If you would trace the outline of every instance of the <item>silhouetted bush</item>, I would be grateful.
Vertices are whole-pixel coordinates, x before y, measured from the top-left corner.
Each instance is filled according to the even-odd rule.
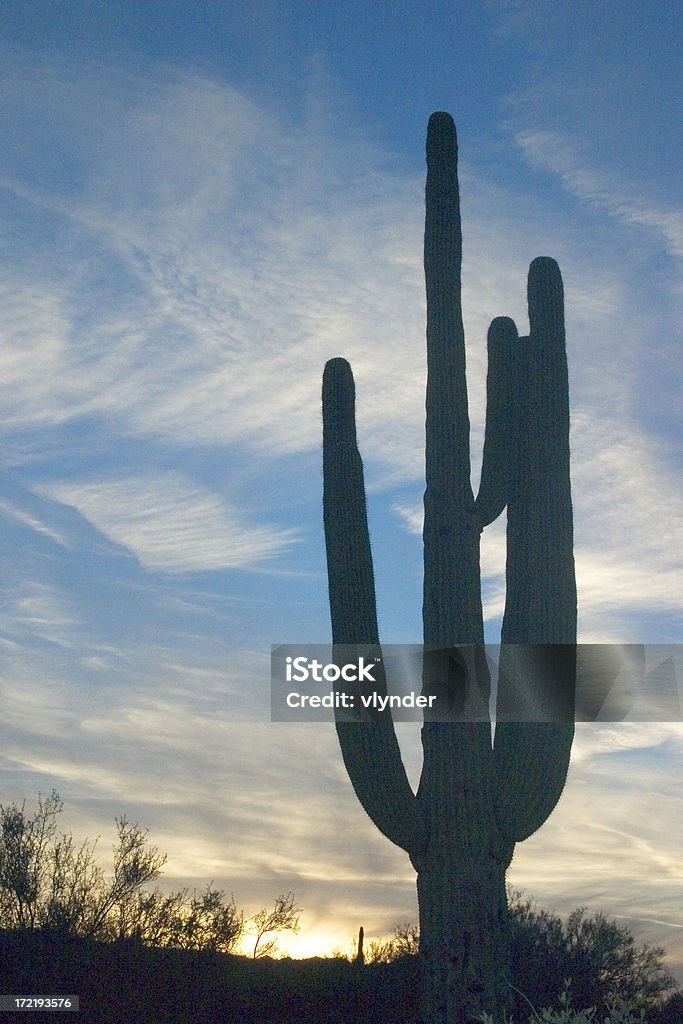
[[[600,913],[588,918],[584,907],[574,910],[564,923],[559,917],[537,908],[532,900],[522,898],[520,893],[512,893],[510,901],[511,919],[511,954],[510,977],[513,985],[537,1008],[557,1005],[566,980],[571,979],[571,1004],[578,1009],[595,1006],[598,1014],[607,1013],[609,998],[619,998],[632,1007],[653,1008],[674,985],[674,980],[664,967],[665,952],[661,947],[637,946],[629,929],[610,920]],[[514,1015],[517,1020],[527,1020],[529,1007],[525,1000],[513,992]]]
[[[279,943],[276,932],[291,931],[295,933],[299,931],[299,916],[303,908],[296,907],[293,892],[277,896],[272,910],[263,909],[253,916],[249,921],[247,929],[253,933],[255,940],[252,955],[254,959],[267,956],[272,956],[278,948]],[[272,937],[266,939],[267,934]]]
[[[277,933],[286,930],[298,931],[300,908],[295,905],[293,892],[277,896],[272,909],[263,908],[247,921],[232,897],[208,884],[200,896],[186,888],[165,895],[157,888],[147,891],[145,884],[158,878],[167,858],[147,843],[147,832],[124,817],[116,819],[118,840],[114,847],[114,873],[109,879],[95,861],[97,839],[92,845],[86,840],[77,848],[70,833],[57,836],[56,821],[64,806],[56,790],[45,800],[39,794],[37,811],[29,818],[23,804],[0,805],[0,929],[37,929],[105,941],[131,937],[149,946],[231,952],[247,930],[255,936],[254,957],[270,954],[277,948]]]
[[[365,957],[365,962],[369,964],[390,963],[407,956],[416,956],[419,951],[419,930],[417,925],[408,923],[396,926],[392,935],[387,938],[373,940],[369,943]]]
[[[649,1024],[683,1024],[683,991],[677,991],[671,995],[658,1007],[648,1015]]]
[[[555,1007],[561,1012],[563,993],[569,980],[568,999],[577,1012],[595,1007],[595,1022],[608,1019],[610,1004],[619,1003],[638,1020],[641,1006],[645,1011],[647,1024],[683,1024],[680,996],[675,995],[665,1002],[665,995],[676,983],[664,967],[664,951],[661,947],[637,946],[629,930],[599,913],[589,918],[583,908],[576,909],[564,923],[560,917],[538,908],[533,901],[514,891],[509,893],[511,925],[511,960],[508,974],[510,985],[510,1012],[516,1022],[526,1022],[532,1012]],[[403,958],[414,958],[419,946],[419,933],[416,925],[401,925],[388,938],[372,940],[368,947],[367,963],[397,963]]]

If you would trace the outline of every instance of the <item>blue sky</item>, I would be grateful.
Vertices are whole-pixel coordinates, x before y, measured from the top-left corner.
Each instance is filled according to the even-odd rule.
[[[424,351],[422,260],[425,125],[432,110],[449,110],[458,124],[464,241],[463,275],[474,476],[478,474],[484,412],[485,333],[492,316],[510,314],[524,330],[526,272],[532,257],[552,254],[562,267],[566,292],[580,638],[592,642],[678,643],[681,635],[680,345],[683,214],[680,175],[680,14],[674,5],[505,2],[475,3],[48,3],[5,3],[0,15],[1,337],[2,698],[0,803],[58,790],[65,801],[64,826],[109,848],[117,813],[141,822],[168,857],[164,885],[202,887],[211,878],[250,913],[291,888],[305,911],[295,956],[346,946],[362,923],[369,938],[417,916],[412,868],[365,817],[345,776],[332,726],[269,722],[269,653],[273,643],[324,643],[329,634],[321,513],[320,382],[325,359],[343,354],[355,367],[360,447],[365,460],[382,638],[391,643],[420,641]],[[663,943],[683,979],[681,723],[581,726],[564,798],[543,830],[517,848],[509,879],[560,913],[582,904],[624,920],[642,941]],[[495,642],[503,600],[504,522],[487,529],[482,560],[488,636]],[[398,730],[412,777],[419,773],[419,732],[408,724]]]

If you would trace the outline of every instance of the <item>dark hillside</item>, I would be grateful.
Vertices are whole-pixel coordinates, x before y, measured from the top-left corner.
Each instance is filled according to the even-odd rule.
[[[0,936],[0,993],[19,995],[79,995],[80,1013],[21,1013],[23,1021],[71,1020],[80,1024],[246,1024],[353,1024],[415,1024],[416,965],[412,959],[362,968],[342,959],[279,960],[263,959],[254,960],[234,955],[144,947],[132,942],[106,944],[36,931],[1,931]]]

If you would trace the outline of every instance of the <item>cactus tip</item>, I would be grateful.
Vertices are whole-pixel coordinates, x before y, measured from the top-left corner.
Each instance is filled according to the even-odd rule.
[[[452,116],[445,112],[438,111],[431,114],[428,125],[427,136],[427,151],[428,161],[437,156],[440,160],[446,159],[449,164],[454,160],[457,149],[457,137],[455,125]]]
[[[504,316],[498,316],[493,319],[490,324],[489,333],[493,332],[506,337],[513,334],[516,338],[517,331],[515,323],[510,317]]]
[[[452,117],[449,113],[442,111],[435,111],[430,116],[428,124],[428,130],[441,129],[447,129],[454,130],[455,128],[454,122]]]
[[[335,357],[328,360],[325,365],[324,373],[329,375],[331,374],[337,376],[351,373],[350,365],[346,359],[342,357]]]
[[[551,278],[560,276],[560,271],[556,260],[548,256],[538,256],[532,260],[529,269],[529,282],[533,279],[538,280],[542,278]]]
[[[323,396],[327,395],[335,391],[341,390],[352,395],[355,391],[353,373],[350,365],[347,360],[341,357],[335,357],[326,362],[323,375]]]

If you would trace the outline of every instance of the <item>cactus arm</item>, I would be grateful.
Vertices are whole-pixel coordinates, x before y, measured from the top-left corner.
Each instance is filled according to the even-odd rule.
[[[345,359],[336,358],[326,364],[323,377],[323,469],[324,480],[323,508],[328,567],[329,594],[334,644],[379,644],[372,557],[368,530],[362,461],[357,446],[355,420],[355,390],[352,371]]]
[[[379,644],[372,559],[368,529],[362,462],[356,443],[354,382],[349,364],[344,359],[333,359],[326,364],[323,380],[323,460],[324,490],[323,503],[333,644]],[[421,844],[416,800],[407,778],[390,713],[386,711],[375,723],[337,721],[336,727],[344,762],[358,799],[378,829],[393,842],[412,854]]]
[[[513,479],[512,462],[518,443],[517,435],[520,380],[519,342],[516,326],[512,320],[506,317],[499,317],[493,320],[489,329],[487,342],[488,354],[486,426],[480,485],[474,508],[482,528],[493,522],[502,512],[510,497]]]
[[[524,387],[521,411],[520,440],[513,493],[508,504],[508,540],[507,599],[502,631],[502,643],[533,643],[574,644],[576,640],[576,590],[574,574],[572,512],[570,488],[568,373],[565,347],[562,280],[555,260],[539,256],[530,266],[528,284],[530,339],[520,339]]]
[[[496,721],[494,749],[495,786],[494,791],[494,813],[500,831],[509,842],[521,842],[543,825],[557,804],[565,784],[574,732],[573,722],[503,721]],[[509,679],[523,680],[525,694],[536,687],[540,690],[547,686],[549,678],[556,682],[563,677],[571,684],[572,658],[566,656],[571,645],[558,645],[560,649],[555,656],[556,664],[552,665],[553,654],[541,648],[523,647],[518,651],[503,648],[500,669]],[[541,654],[540,661],[530,665],[524,661],[533,661]],[[522,664],[514,664],[516,657]]]
[[[565,783],[573,734],[573,699],[576,628],[576,593],[572,544],[572,514],[569,473],[569,408],[563,308],[563,285],[556,262],[542,256],[531,263],[528,286],[530,336],[520,340],[524,386],[521,395],[519,443],[508,509],[506,593],[494,751],[496,818],[504,836],[519,842],[540,827],[554,808]],[[526,698],[547,700],[550,686],[564,705],[563,714],[554,722],[515,721],[516,688],[522,681]],[[535,650],[514,645],[554,645]]]

